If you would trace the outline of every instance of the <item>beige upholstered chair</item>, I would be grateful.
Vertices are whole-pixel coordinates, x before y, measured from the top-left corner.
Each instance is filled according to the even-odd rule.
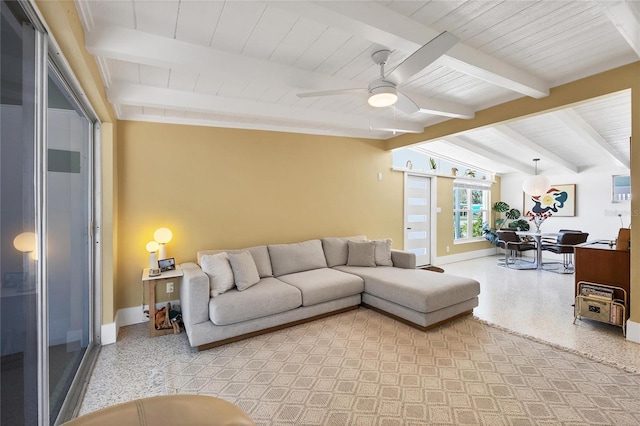
[[[239,408],[231,403],[215,397],[199,395],[170,395],[168,396],[159,396],[135,400],[105,408],[79,417],[63,424],[65,426],[92,426],[115,425],[119,426],[154,425],[197,425],[220,426],[256,426],[250,417]]]

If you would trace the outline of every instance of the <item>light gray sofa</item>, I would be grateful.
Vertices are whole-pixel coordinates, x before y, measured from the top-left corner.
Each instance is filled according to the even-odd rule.
[[[415,269],[415,254],[391,249],[388,241],[387,258],[377,259],[385,250],[376,245],[374,252],[364,236],[343,238],[324,238],[297,243],[261,246],[244,249],[250,253],[257,272],[253,285],[241,291],[234,288],[212,297],[214,274],[202,267],[204,258],[224,252],[232,256],[244,250],[208,250],[198,252],[197,263],[185,263],[181,265],[184,272],[180,293],[183,320],[190,345],[201,350],[326,316],[357,308],[361,304],[419,328],[426,329],[461,315],[468,314],[478,305],[479,283],[472,279],[423,270]],[[241,271],[234,271],[235,278],[240,280]],[[356,257],[364,252],[364,258]]]

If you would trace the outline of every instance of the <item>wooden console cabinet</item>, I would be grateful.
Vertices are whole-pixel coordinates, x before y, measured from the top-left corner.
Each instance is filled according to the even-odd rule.
[[[596,243],[589,243],[575,247],[575,296],[579,295],[578,283],[584,281],[612,286],[619,287],[625,290],[627,294],[627,298],[631,299],[630,290],[630,250],[617,250],[615,246],[611,247],[606,243]],[[621,294],[616,293],[615,297],[619,299],[624,299],[622,292],[618,292]]]

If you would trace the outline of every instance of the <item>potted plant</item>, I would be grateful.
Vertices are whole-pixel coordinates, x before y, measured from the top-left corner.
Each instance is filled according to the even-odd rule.
[[[529,224],[526,220],[520,219],[521,213],[518,209],[512,208],[505,202],[499,201],[493,205],[492,210],[496,216],[492,228],[487,221],[483,224],[482,231],[485,238],[494,245],[498,246],[498,238],[497,231],[502,228],[508,228],[517,231],[526,231],[530,228]],[[505,218],[500,217],[502,213],[505,213]]]
[[[467,176],[471,178],[476,178],[476,170],[466,169],[465,174],[465,176]]]
[[[437,167],[437,165],[436,160],[432,157],[429,158],[430,169],[433,171],[435,171]]]

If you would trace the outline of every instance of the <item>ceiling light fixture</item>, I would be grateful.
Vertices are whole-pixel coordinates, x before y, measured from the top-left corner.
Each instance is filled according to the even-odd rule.
[[[369,104],[374,107],[387,107],[395,104],[398,98],[396,88],[392,86],[382,86],[378,87],[372,88],[370,90],[371,95],[368,99]]]
[[[549,179],[544,176],[538,175],[537,162],[541,160],[538,158],[533,159],[535,168],[535,174],[529,177],[523,182],[522,187],[523,191],[527,194],[534,196],[540,196],[546,193],[550,187]]]

